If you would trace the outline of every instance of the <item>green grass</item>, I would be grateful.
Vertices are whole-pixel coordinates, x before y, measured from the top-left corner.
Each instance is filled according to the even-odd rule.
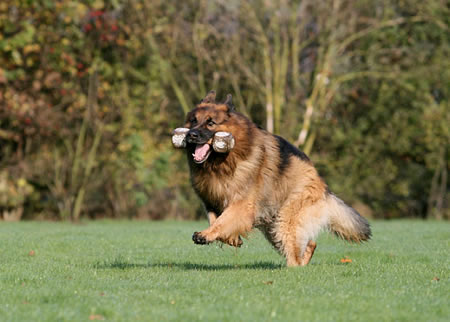
[[[413,221],[373,222],[373,240],[363,245],[351,245],[323,233],[318,241],[318,247],[310,265],[303,268],[287,268],[283,260],[256,231],[238,251],[226,246],[221,249],[218,245],[196,246],[190,240],[192,232],[202,229],[206,226],[206,222],[118,222],[106,221],[90,222],[80,225],[44,222],[0,223],[0,321],[86,321],[98,318],[114,321],[131,321],[135,320],[158,321],[174,320],[185,321],[346,321],[357,320],[380,321],[446,321],[450,320],[449,275],[450,223]],[[346,256],[353,262],[345,264],[339,261]]]

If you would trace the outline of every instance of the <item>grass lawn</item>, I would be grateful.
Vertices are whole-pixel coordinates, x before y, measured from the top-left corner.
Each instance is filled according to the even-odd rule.
[[[92,320],[131,321],[135,320],[156,321],[176,320],[181,321],[347,321],[356,320],[379,321],[450,321],[450,222],[427,222],[406,220],[398,221],[373,222],[373,240],[363,245],[352,245],[323,233],[318,241],[318,247],[310,265],[303,268],[287,268],[284,261],[270,246],[258,232],[254,232],[238,251],[226,245],[222,248],[217,245],[202,246],[194,245],[191,240],[192,233],[206,227],[206,222],[155,222],[99,221],[76,225],[65,223],[41,222],[0,223],[0,321],[85,321]],[[344,258],[352,260],[346,264],[340,261]]]

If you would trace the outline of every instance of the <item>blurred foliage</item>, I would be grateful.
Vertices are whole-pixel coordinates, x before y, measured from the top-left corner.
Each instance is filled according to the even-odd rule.
[[[0,207],[5,209],[20,207],[24,205],[25,199],[29,197],[33,192],[33,188],[24,178],[20,178],[16,180],[9,178],[7,171],[2,171],[0,174]]]
[[[197,218],[202,208],[189,185],[188,170],[183,153],[171,149],[170,131],[183,123],[184,115],[212,88],[222,96],[231,91],[237,108],[266,129],[282,135],[309,153],[332,190],[366,214],[381,218],[408,216],[449,218],[450,117],[449,8],[443,0],[369,1],[330,0],[274,1],[255,0],[147,1],[132,0],[42,1],[3,0],[0,4],[0,164],[2,192],[0,210],[9,211],[15,207],[24,208],[24,218],[48,218],[77,220],[81,217]]]

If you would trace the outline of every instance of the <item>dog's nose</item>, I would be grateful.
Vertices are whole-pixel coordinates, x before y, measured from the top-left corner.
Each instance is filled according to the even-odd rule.
[[[199,134],[198,130],[192,130],[188,132],[187,137],[188,142],[189,142],[193,140],[195,140],[199,138]]]

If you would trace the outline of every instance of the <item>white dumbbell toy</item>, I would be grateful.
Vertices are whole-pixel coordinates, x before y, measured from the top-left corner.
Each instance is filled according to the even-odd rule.
[[[213,150],[219,153],[226,153],[230,151],[234,148],[235,142],[235,140],[232,134],[228,132],[222,132],[224,131],[219,132],[216,132],[214,136],[213,143]]]
[[[176,128],[173,132],[172,139],[172,143],[175,148],[179,148],[179,149],[187,147],[186,146],[186,136],[189,131],[189,129],[187,128]]]

